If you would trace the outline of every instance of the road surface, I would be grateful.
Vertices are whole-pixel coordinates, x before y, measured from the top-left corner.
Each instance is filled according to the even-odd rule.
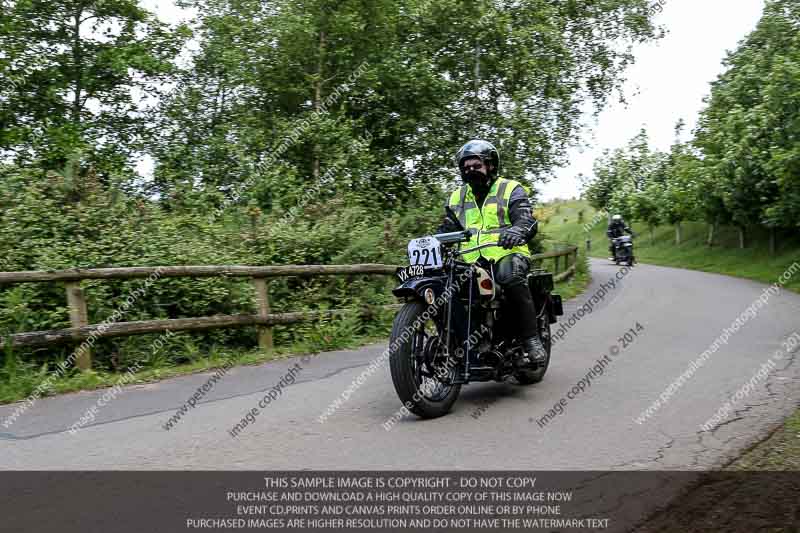
[[[369,378],[322,424],[318,416],[385,350],[385,344],[319,355],[303,365],[290,386],[234,438],[230,431],[299,360],[283,360],[255,367],[234,368],[169,431],[163,425],[212,374],[206,373],[126,388],[122,395],[98,411],[96,420],[73,435],[66,431],[102,396],[103,390],[42,399],[0,435],[0,469],[199,469],[295,470],[300,469],[514,469],[518,470],[703,469],[721,465],[767,433],[797,407],[800,396],[800,369],[795,354],[786,356],[735,405],[735,412],[714,432],[699,428],[756,373],[800,326],[800,295],[784,291],[770,300],[645,421],[634,420],[762,294],[766,285],[725,276],[639,264],[624,277],[609,261],[592,260],[593,282],[584,295],[565,304],[567,318],[610,279],[622,277],[590,313],[576,322],[555,347],[550,369],[543,383],[525,388],[511,383],[466,386],[451,415],[435,420],[403,419],[387,431],[383,424],[400,408],[386,365]],[[577,396],[571,394],[559,415],[537,424],[614,346],[620,347],[619,338],[638,323],[640,331]],[[2,406],[0,420],[9,415],[15,406]]]

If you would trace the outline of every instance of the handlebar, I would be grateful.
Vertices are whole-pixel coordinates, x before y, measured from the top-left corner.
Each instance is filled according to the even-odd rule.
[[[433,236],[443,244],[451,244],[468,242],[474,234],[474,230],[468,230],[438,234]],[[474,247],[459,251],[454,255],[458,256],[462,256],[468,253],[491,247],[500,246],[498,243],[487,243]]]
[[[451,244],[464,242],[468,242],[472,235],[472,230],[466,230],[462,231],[452,232],[433,235],[439,241],[444,244]]]

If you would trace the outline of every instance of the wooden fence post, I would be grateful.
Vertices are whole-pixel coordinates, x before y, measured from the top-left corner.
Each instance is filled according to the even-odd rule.
[[[253,278],[253,282],[256,292],[257,304],[259,315],[264,317],[270,314],[270,307],[267,280],[264,278]],[[273,337],[273,331],[271,326],[259,326],[259,345],[262,350],[271,350],[274,348]]]
[[[71,326],[77,328],[88,326],[88,314],[86,302],[84,294],[80,285],[80,281],[66,282],[66,290]],[[81,350],[76,359],[76,367],[82,371],[90,370],[92,365],[92,354],[88,346],[86,350]]]
[[[560,256],[555,256],[554,259],[554,273],[556,276],[559,272]]]

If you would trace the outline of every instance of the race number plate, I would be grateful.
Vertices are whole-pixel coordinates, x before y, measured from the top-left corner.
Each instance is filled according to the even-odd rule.
[[[429,236],[410,241],[408,248],[408,253],[409,261],[412,266],[421,266],[425,268],[435,269],[443,267],[443,259],[441,253],[441,244],[435,237]]]

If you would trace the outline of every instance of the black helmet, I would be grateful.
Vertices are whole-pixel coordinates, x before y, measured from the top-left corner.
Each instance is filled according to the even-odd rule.
[[[470,140],[456,153],[456,163],[463,176],[463,161],[472,157],[479,157],[485,164],[490,163],[493,169],[490,172],[490,178],[496,177],[499,171],[500,160],[498,152],[494,145],[484,140]]]

